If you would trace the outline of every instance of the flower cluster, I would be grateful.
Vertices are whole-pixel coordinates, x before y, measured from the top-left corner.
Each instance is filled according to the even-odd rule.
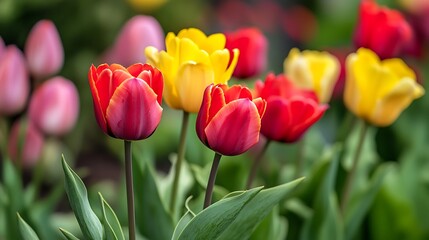
[[[78,91],[73,82],[61,76],[52,76],[59,72],[63,64],[64,58],[63,48],[59,34],[53,22],[48,20],[42,20],[34,25],[26,40],[24,54],[14,45],[4,46],[4,41],[0,41],[0,83],[0,116],[19,118],[13,125],[9,141],[8,151],[11,158],[16,160],[19,154],[18,143],[24,141],[22,148],[22,164],[26,167],[33,166],[41,156],[45,135],[52,136],[63,136],[73,128],[77,120],[79,112],[79,100]],[[19,134],[20,129],[25,130],[25,137]],[[36,86],[31,94],[30,85]]]

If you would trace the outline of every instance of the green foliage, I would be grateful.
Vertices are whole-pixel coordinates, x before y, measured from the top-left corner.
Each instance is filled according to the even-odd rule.
[[[24,240],[39,240],[38,236],[37,235],[31,227],[24,221],[19,214],[20,213],[17,213],[17,217],[18,223],[19,228],[21,237]]]

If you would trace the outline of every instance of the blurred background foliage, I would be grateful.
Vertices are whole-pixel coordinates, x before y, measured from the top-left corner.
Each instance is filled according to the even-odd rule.
[[[283,68],[283,61],[292,47],[304,49],[330,50],[344,56],[353,50],[352,41],[358,10],[359,0],[305,0],[301,1],[245,0],[140,0],[0,0],[0,35],[6,44],[15,44],[22,49],[29,31],[36,22],[42,19],[50,19],[55,23],[63,43],[65,54],[65,62],[60,74],[74,82],[79,90],[81,106],[79,120],[75,130],[60,140],[48,140],[45,151],[46,165],[45,187],[52,186],[61,179],[59,154],[65,153],[70,161],[75,161],[78,171],[90,188],[90,196],[96,199],[98,190],[112,203],[121,221],[125,222],[124,194],[117,194],[116,186],[124,186],[119,180],[121,175],[122,145],[121,141],[107,137],[99,129],[94,118],[91,95],[87,81],[88,68],[92,64],[98,65],[103,52],[114,43],[116,37],[124,23],[137,14],[152,15],[158,20],[166,33],[172,31],[176,33],[183,28],[198,27],[207,33],[224,32],[247,26],[257,26],[267,35],[269,42],[268,69],[260,78],[270,71],[280,73]],[[428,121],[429,97],[425,96],[409,107],[391,127],[377,129],[372,127],[362,155],[362,173],[357,182],[360,193],[366,193],[369,182],[376,181],[375,174],[380,168],[389,168],[381,184],[367,215],[361,217],[363,224],[356,237],[346,239],[429,239],[429,206]],[[338,192],[344,179],[348,156],[353,153],[353,142],[356,137],[355,128],[351,133],[342,150],[335,150],[335,143],[343,120],[347,114],[340,97],[332,101],[329,109],[321,121],[309,131],[305,139],[303,175],[308,177],[296,200],[287,202],[274,211],[272,221],[281,222],[287,230],[289,239],[306,239],[303,230],[318,233],[329,230],[337,231],[336,225],[339,216],[326,214],[332,210],[313,205],[316,199],[325,199],[330,197],[317,193],[323,187],[329,188],[329,184],[323,185],[329,177],[336,179],[336,185],[330,187]],[[181,113],[165,106],[161,123],[152,137],[134,144],[134,153],[152,161],[160,172],[166,174],[170,167],[170,156],[177,151]],[[274,143],[268,151],[256,185],[274,186],[294,179],[296,170],[294,160],[299,152],[299,144],[287,145]],[[219,193],[243,189],[253,153],[259,151],[258,146],[247,154],[235,157],[225,157],[222,161],[218,176]],[[211,161],[212,153],[201,144],[196,135],[194,127],[190,125],[185,159],[194,166],[193,172],[197,177]],[[407,63],[414,67],[423,85],[427,85],[424,79],[429,75],[426,50],[423,55],[419,58],[406,58]],[[344,160],[333,174],[328,172],[332,162],[326,159],[326,154],[339,155],[334,151],[340,151]],[[57,214],[54,218],[57,224],[66,224],[71,232],[75,232],[72,226],[77,226],[73,218]],[[401,9],[399,2],[394,0],[378,0],[379,4]],[[70,211],[66,202],[57,205],[57,212]],[[252,87],[254,79],[244,82],[232,79],[234,83],[238,82]],[[202,187],[195,184],[189,192],[195,194]],[[324,238],[321,233],[317,239],[334,239],[331,234]],[[353,201],[363,201],[364,197],[358,194]],[[191,124],[195,123],[195,116],[191,116]],[[310,216],[320,216],[316,220]],[[308,235],[308,239],[316,239]]]

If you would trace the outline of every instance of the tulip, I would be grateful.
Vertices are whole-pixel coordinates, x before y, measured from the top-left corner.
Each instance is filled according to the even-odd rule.
[[[159,51],[154,47],[145,48],[145,52],[148,62],[160,69],[164,76],[165,80],[165,86],[164,99],[171,108],[185,110],[183,111],[196,113],[200,108],[205,88],[212,83],[217,84],[221,83],[224,84],[230,79],[238,60],[239,50],[234,48],[232,60],[230,60],[230,52],[225,47],[225,36],[219,33],[207,36],[199,30],[194,28],[186,29],[180,31],[177,36],[173,33],[168,33],[166,37],[166,51]]]
[[[219,154],[232,156],[242,154],[259,141],[259,134],[261,126],[261,118],[265,112],[266,102],[260,98],[253,99],[250,91],[248,88],[237,85],[228,88],[228,86],[223,84],[215,85],[211,84],[205,90],[202,104],[196,120],[196,129],[199,139],[208,147]]]
[[[415,73],[401,59],[395,58],[381,61],[377,55],[369,49],[361,48],[357,52],[349,55],[346,61],[346,78],[344,98],[346,107],[357,116],[376,126],[387,126],[393,123],[404,109],[410,105],[413,100],[419,98],[424,94],[424,90],[416,81]]]
[[[18,113],[24,109],[29,93],[30,84],[29,79],[28,72],[25,63],[25,59],[21,51],[14,45],[9,45],[11,46],[6,47],[3,53],[0,58],[0,115],[12,115]]]
[[[144,54],[144,49],[148,46],[153,46],[159,49],[164,49],[164,33],[159,23],[154,17],[140,15],[132,18],[124,25],[113,47],[107,54],[104,60],[109,63],[118,63],[124,66],[128,66],[135,63],[142,62],[146,62],[146,58]]]
[[[266,111],[262,119],[262,123],[261,132],[268,140],[272,140],[280,142],[292,143],[298,141],[307,130],[322,117],[325,111],[329,107],[325,104],[319,104],[317,97],[313,91],[300,89],[295,86],[290,80],[283,75],[275,76],[272,72],[266,77],[265,82],[257,81],[255,85],[256,95],[267,101]]]
[[[44,133],[49,135],[60,136],[65,134],[73,128],[77,120],[79,112],[79,100],[78,91],[74,84],[69,80],[59,76],[56,76],[48,80],[38,87],[33,94],[30,101],[29,112],[30,120]]]
[[[244,28],[238,30],[238,31],[226,34],[226,48],[230,50],[230,54],[233,54],[233,49],[237,48],[240,52],[240,56],[236,67],[233,73],[233,76],[241,79],[246,78],[253,77],[261,73],[265,69],[267,62],[267,51],[268,45],[267,40],[263,33],[256,28]]]
[[[413,32],[411,27],[400,12],[384,7],[379,6],[375,1],[365,0],[360,3],[359,18],[355,32],[354,43],[357,48],[363,47],[371,49],[382,59],[388,58],[397,57],[410,47],[408,46],[413,43]]]
[[[160,121],[162,113],[162,109],[161,105],[163,86],[163,76],[159,70],[147,64],[142,64],[138,63],[126,68],[118,64],[106,65],[108,64],[102,64],[97,67],[91,66],[88,77],[93,99],[95,113],[96,119],[101,129],[107,134],[113,137],[125,140],[138,140],[147,138],[154,132]]]
[[[8,145],[8,152],[11,159],[26,168],[30,168],[34,166],[40,158],[43,149],[44,143],[44,139],[42,134],[34,125],[31,121],[18,121],[13,124],[10,134]]]
[[[340,64],[337,58],[327,52],[323,52],[307,50],[300,52],[297,48],[292,48],[284,62],[284,72],[295,85],[301,88],[314,91],[321,103],[325,103],[329,102],[340,71]]]
[[[64,56],[62,43],[58,32],[53,22],[49,20],[41,20],[33,27],[26,41],[24,50],[30,72],[35,78],[43,78],[57,73],[63,65]]]

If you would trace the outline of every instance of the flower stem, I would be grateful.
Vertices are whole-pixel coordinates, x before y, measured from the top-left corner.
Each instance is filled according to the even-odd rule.
[[[262,158],[266,151],[270,142],[272,141],[268,140],[267,140],[264,145],[262,149],[259,153],[254,159],[252,163],[252,165],[250,173],[248,177],[246,185],[246,189],[250,189],[254,180],[256,176],[257,171],[259,168],[260,163],[262,159]]]
[[[295,171],[295,178],[297,178],[301,177],[303,171],[305,160],[304,152],[305,150],[305,136],[304,136],[299,140],[298,145],[297,154],[297,158],[295,162],[296,166]]]
[[[132,170],[132,163],[131,146],[131,142],[124,139],[125,159],[126,180],[127,200],[128,215],[129,235],[129,240],[135,240],[135,220],[134,199],[133,183]]]
[[[215,183],[216,176],[218,168],[222,155],[215,153],[211,170],[207,186],[205,196],[204,205],[203,209],[204,209],[211,205],[213,190]]]
[[[174,215],[175,211],[176,201],[179,182],[181,170],[181,166],[184,158],[185,153],[186,139],[188,125],[189,119],[189,113],[185,111],[183,113],[182,125],[181,129],[179,147],[178,151],[178,155],[175,167],[174,177],[171,195],[170,198],[170,213]]]
[[[358,143],[355,154],[353,159],[352,166],[347,176],[345,185],[344,186],[342,194],[341,203],[340,209],[343,216],[344,216],[345,212],[350,196],[351,190],[355,176],[357,168],[358,163],[362,149],[365,137],[367,131],[368,125],[366,122],[363,122],[360,133]]]

